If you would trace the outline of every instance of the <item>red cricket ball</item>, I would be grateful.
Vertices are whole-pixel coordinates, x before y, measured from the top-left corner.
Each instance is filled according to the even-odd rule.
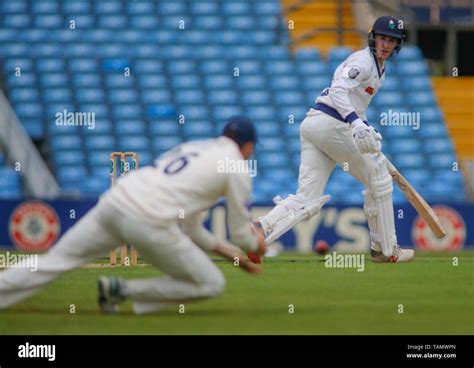
[[[330,250],[329,245],[326,241],[322,240],[318,240],[314,245],[314,249],[317,254],[321,255],[325,255]]]

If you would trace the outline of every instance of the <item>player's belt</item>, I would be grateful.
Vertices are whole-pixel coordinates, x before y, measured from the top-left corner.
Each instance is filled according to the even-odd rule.
[[[340,121],[347,123],[339,113],[333,108],[325,104],[321,103],[316,103],[314,109],[321,111],[327,114]]]
[[[346,123],[350,123],[344,119],[335,109],[325,104],[321,103],[316,103],[314,107],[315,110],[318,110],[323,112],[340,121]],[[369,125],[369,123],[365,120],[363,120],[365,124]]]

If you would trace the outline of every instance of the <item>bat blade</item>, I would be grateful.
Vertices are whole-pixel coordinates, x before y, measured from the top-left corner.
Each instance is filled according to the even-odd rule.
[[[388,169],[394,181],[401,190],[412,206],[416,209],[418,213],[426,222],[437,238],[441,238],[445,236],[446,232],[441,223],[440,219],[429,205],[424,199],[410,184],[400,173],[388,159],[386,159]]]

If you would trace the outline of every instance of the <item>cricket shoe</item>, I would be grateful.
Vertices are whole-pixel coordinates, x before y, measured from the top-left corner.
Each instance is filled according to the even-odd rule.
[[[126,300],[126,297],[122,294],[123,286],[123,281],[116,277],[112,277],[100,276],[98,283],[98,290],[99,296],[98,301],[100,308],[103,313],[110,314],[115,314],[119,312],[118,304]]]
[[[395,246],[393,252],[392,256],[388,257],[383,255],[382,251],[377,251],[371,248],[371,257],[373,262],[378,263],[404,263],[409,262],[413,260],[415,256],[415,251],[411,249],[405,249]]]

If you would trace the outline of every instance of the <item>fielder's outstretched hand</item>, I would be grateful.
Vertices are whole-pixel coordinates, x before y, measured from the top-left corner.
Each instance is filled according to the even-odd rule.
[[[237,248],[227,246],[219,244],[215,247],[214,252],[222,256],[241,268],[248,273],[257,274],[262,272],[262,269],[257,265],[249,261],[245,255]]]

